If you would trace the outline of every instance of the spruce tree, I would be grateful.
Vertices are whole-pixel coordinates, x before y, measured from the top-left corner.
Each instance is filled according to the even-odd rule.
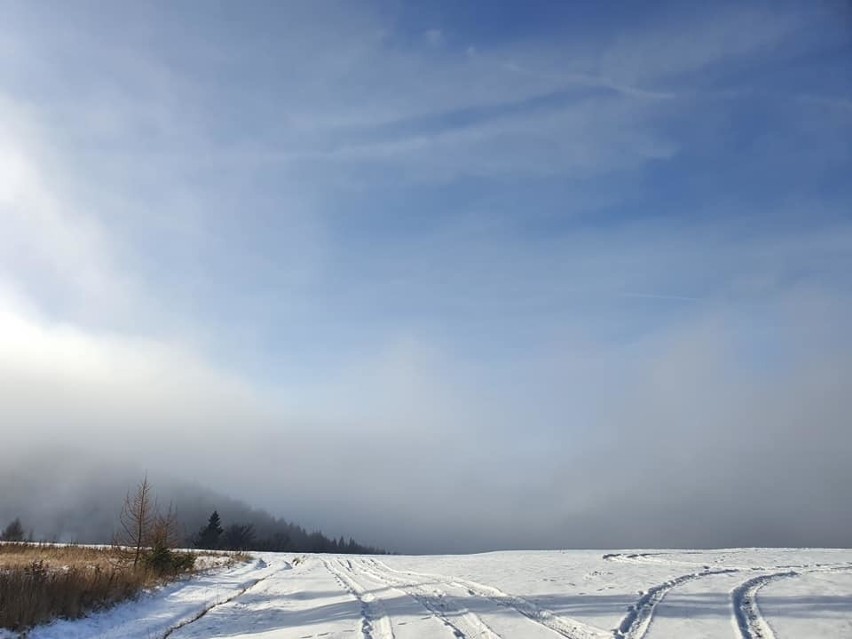
[[[213,549],[218,548],[220,540],[223,530],[218,512],[215,509],[210,516],[207,525],[200,530],[195,540],[195,546],[199,548],[208,549]]]

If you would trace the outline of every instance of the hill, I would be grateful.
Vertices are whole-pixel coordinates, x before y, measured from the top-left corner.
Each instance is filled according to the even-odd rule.
[[[0,529],[18,517],[22,522],[27,536],[37,540],[86,543],[110,543],[116,530],[121,506],[128,491],[133,489],[145,473],[113,462],[69,455],[49,455],[6,462],[0,470]],[[213,511],[218,511],[223,528],[239,526],[250,532],[250,539],[246,546],[256,550],[311,552],[351,552],[374,554],[382,551],[342,537],[334,539],[318,531],[312,531],[240,500],[196,483],[170,477],[149,477],[161,508],[173,505],[185,545],[190,545]]]

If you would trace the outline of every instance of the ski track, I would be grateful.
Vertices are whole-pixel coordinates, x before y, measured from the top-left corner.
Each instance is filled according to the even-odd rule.
[[[381,570],[402,575],[412,576],[435,581],[464,589],[472,596],[485,598],[499,605],[510,609],[568,639],[611,639],[613,634],[575,620],[557,615],[551,611],[542,608],[530,601],[521,597],[509,594],[495,587],[470,580],[433,574],[397,570],[375,559],[367,560]]]
[[[430,589],[425,586],[411,583],[393,575],[394,571],[371,559],[369,564],[366,560],[356,561],[357,568],[381,583],[403,592],[416,600],[428,611],[439,619],[452,631],[454,636],[459,639],[502,639],[481,618],[469,610],[452,602],[450,597],[439,589],[434,587]]]
[[[361,632],[363,639],[394,639],[394,634],[391,622],[381,602],[372,594],[365,589],[353,578],[344,573],[346,569],[352,572],[351,563],[347,558],[345,566],[341,560],[336,560],[340,567],[333,566],[331,561],[323,559],[323,563],[325,567],[344,589],[352,595],[360,604],[362,617],[361,626]]]
[[[757,595],[761,588],[771,582],[779,579],[797,576],[799,572],[791,571],[758,576],[744,582],[735,588],[731,593],[733,610],[737,628],[742,639],[774,639],[775,635],[768,623],[761,614],[757,602]]]
[[[737,573],[740,569],[721,569],[717,570],[708,570],[679,576],[658,585],[652,587],[642,594],[636,602],[631,605],[618,627],[614,632],[614,636],[618,639],[640,639],[645,636],[653,620],[653,616],[658,605],[672,589],[687,582],[712,575]]]

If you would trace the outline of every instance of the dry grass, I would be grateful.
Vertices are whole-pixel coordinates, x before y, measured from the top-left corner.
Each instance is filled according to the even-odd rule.
[[[119,564],[123,558],[122,550],[108,547],[64,545],[41,543],[7,543],[0,544],[0,570],[15,570],[29,565],[34,561],[41,561],[52,567],[87,568],[98,566],[103,569]]]
[[[135,569],[127,563],[127,553],[121,549],[43,544],[1,543],[0,548],[0,628],[21,631],[57,618],[74,619],[133,597],[143,589],[163,583],[167,578],[163,574],[145,568]]]

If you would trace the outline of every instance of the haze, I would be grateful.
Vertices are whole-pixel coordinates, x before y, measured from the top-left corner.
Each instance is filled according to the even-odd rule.
[[[852,277],[852,15],[846,2],[652,3],[398,2],[2,2],[0,58],[0,463],[37,476],[59,458],[103,461],[200,482],[305,525],[402,552],[449,552],[510,548],[758,546],[850,546],[852,526]]]

